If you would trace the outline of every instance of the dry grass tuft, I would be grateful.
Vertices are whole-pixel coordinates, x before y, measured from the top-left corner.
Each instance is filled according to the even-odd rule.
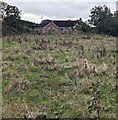
[[[9,86],[6,86],[5,91],[6,92],[13,92],[13,91],[17,92],[22,93],[28,89],[29,88],[29,84],[27,80],[23,80],[19,81],[14,81],[7,85]]]

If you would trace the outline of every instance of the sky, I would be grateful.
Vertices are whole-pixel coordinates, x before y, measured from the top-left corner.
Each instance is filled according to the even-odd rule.
[[[98,0],[64,0],[29,0],[0,0],[6,2],[11,5],[17,6],[20,9],[18,10],[22,10],[21,13],[21,19],[30,21],[32,22],[39,23],[43,20],[47,19],[56,20],[76,20],[80,18],[82,18],[84,22],[85,21],[89,19],[90,11],[94,6],[103,5],[107,5],[111,10],[111,12],[114,12],[116,9],[116,1],[118,0],[99,0],[99,3]]]

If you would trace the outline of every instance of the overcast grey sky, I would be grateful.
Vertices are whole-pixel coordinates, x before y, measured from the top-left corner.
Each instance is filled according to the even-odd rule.
[[[99,3],[98,0],[84,0],[80,2],[80,0],[47,0],[14,0],[1,0],[8,3],[11,5],[14,5],[18,7],[21,11],[22,9],[22,19],[27,20],[38,23],[40,23],[42,19],[75,19],[83,18],[83,20],[87,20],[89,17],[91,8],[93,8],[96,4],[96,6],[100,5],[104,5],[104,4],[108,6],[111,10],[113,13],[116,9],[116,1],[118,0],[99,0]],[[44,17],[41,17],[42,16]]]

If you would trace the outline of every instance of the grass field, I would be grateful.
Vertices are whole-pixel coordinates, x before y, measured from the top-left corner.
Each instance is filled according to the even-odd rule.
[[[40,114],[46,115],[48,118],[52,118],[79,117],[86,117],[115,118],[116,116],[116,81],[115,77],[116,71],[116,38],[103,35],[81,35],[62,35],[58,36],[54,35],[25,35],[13,37],[4,37],[3,40],[3,90],[3,117],[8,117],[12,118],[17,117],[23,117],[25,113],[26,117],[35,117]]]

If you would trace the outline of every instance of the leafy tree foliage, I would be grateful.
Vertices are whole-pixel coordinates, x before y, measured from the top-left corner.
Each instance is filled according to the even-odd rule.
[[[0,0],[0,16],[1,14],[0,18],[3,19],[4,19],[6,6],[7,6],[7,3],[1,2]]]
[[[90,27],[87,23],[82,21],[82,18],[80,18],[77,22],[76,27],[74,27],[78,30],[82,31],[86,33],[86,32],[90,32]]]
[[[34,30],[33,30],[37,24],[27,21],[19,19],[21,18],[20,14],[21,16],[21,11],[15,6],[8,5],[7,3],[1,2],[0,3],[0,7],[2,15],[2,29],[3,35],[13,35],[25,33],[30,33],[30,34],[34,32]]]
[[[6,10],[5,8],[5,13],[7,18],[14,18],[12,19],[16,18],[14,19],[20,19],[20,13],[19,9],[15,6],[7,5]]]
[[[105,5],[104,6],[100,6],[92,8],[90,12],[91,12],[89,23],[94,26],[95,26],[99,33],[105,33],[105,34],[117,36],[118,35],[117,31],[118,27],[118,12],[115,12],[115,14],[112,14],[109,8]]]
[[[0,2],[0,7],[2,15],[2,19],[9,19],[7,18],[14,19],[20,19],[21,17],[20,16],[21,12],[20,11],[16,6],[12,6],[6,3],[2,2]]]

